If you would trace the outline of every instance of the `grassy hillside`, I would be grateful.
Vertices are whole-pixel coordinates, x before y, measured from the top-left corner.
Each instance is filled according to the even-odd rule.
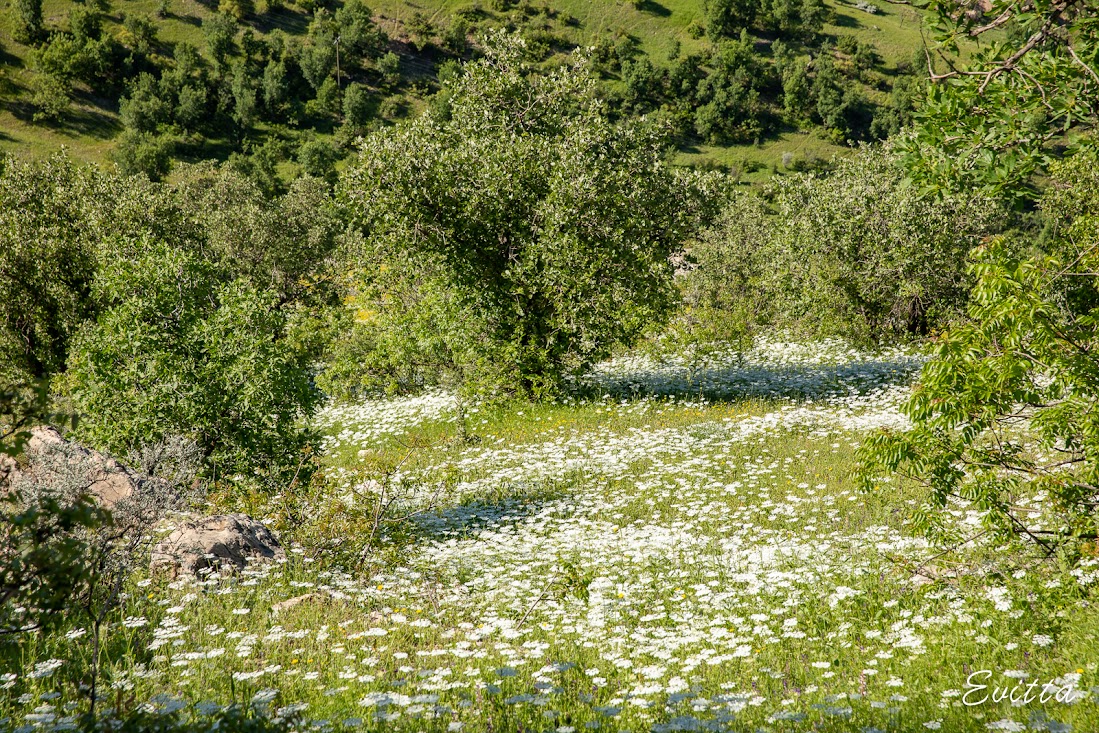
[[[436,74],[446,59],[468,57],[475,50],[447,47],[446,34],[463,22],[470,41],[487,28],[504,26],[546,44],[548,65],[574,47],[600,47],[613,57],[602,69],[611,100],[629,93],[620,48],[633,44],[637,49],[626,63],[648,57],[658,69],[667,69],[674,59],[699,54],[705,69],[712,70],[716,44],[704,31],[706,20],[703,0],[647,0],[643,2],[560,0],[539,3],[492,0],[481,4],[460,0],[376,0],[369,5],[376,25],[388,36],[388,49],[400,58],[400,82],[386,86],[377,81],[378,58],[347,62],[340,70],[339,87],[361,81],[372,95],[376,124],[388,124],[421,108],[438,88]],[[71,104],[56,121],[36,121],[35,91],[43,76],[43,64],[36,59],[53,34],[69,31],[70,0],[43,0],[44,30],[36,50],[13,37],[14,19],[0,29],[0,150],[38,158],[63,148],[82,160],[105,162],[125,129],[118,105],[133,77],[116,80],[110,91],[97,90],[78,79],[71,83]],[[869,105],[887,106],[891,86],[921,44],[919,12],[908,6],[881,3],[876,13],[832,0],[826,0],[829,18],[812,40],[794,46],[810,66],[819,54],[834,55],[840,69]],[[217,4],[186,0],[128,0],[110,4],[103,14],[103,33],[120,47],[129,75],[145,69],[156,76],[172,68],[179,43],[192,44],[210,61],[203,24],[219,11]],[[701,136],[685,121],[678,161],[684,164],[718,165],[738,170],[750,181],[789,167],[826,159],[844,151],[843,134],[822,129],[808,109],[804,121],[773,121],[751,140],[721,140]],[[343,156],[353,136],[332,137],[344,122],[338,103],[325,113],[286,123],[263,114],[261,80],[265,52],[240,50],[237,55],[257,92],[262,113],[242,131],[223,121],[181,136],[177,128],[162,126],[158,135],[174,135],[173,156],[178,159],[226,158],[231,152],[252,150],[273,139],[280,143],[280,169],[285,172],[295,149],[306,140],[334,141]],[[279,32],[304,44],[315,12],[297,5],[272,8],[261,0],[237,28],[238,46],[251,37],[263,47]],[[156,36],[146,55],[136,53],[131,33],[123,24],[127,16],[149,19]],[[871,70],[852,71],[849,55],[832,50],[845,42],[873,47],[879,57]],[[782,33],[755,31],[755,47],[765,61],[775,40],[789,41]],[[765,103],[781,113],[781,78],[761,93]],[[228,86],[225,68],[209,72],[211,89]],[[208,103],[210,121],[226,112],[211,99]],[[668,108],[668,99],[653,99],[649,108]],[[687,100],[680,107],[700,104]]]

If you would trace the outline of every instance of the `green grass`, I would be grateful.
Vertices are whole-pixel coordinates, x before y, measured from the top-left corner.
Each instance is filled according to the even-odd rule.
[[[788,172],[787,156],[791,167],[797,162],[811,164],[818,161],[828,162],[837,156],[850,155],[853,150],[824,139],[816,132],[784,132],[757,145],[725,147],[703,145],[690,147],[678,154],[675,159],[677,163],[684,165],[720,165],[730,170],[740,172],[740,181],[751,183],[768,179],[776,172]]]
[[[895,484],[866,495],[854,487],[855,452],[868,419],[890,419],[899,393],[870,391],[861,396],[778,399],[621,398],[467,407],[464,431],[446,397],[364,403],[321,423],[335,442],[325,456],[329,475],[299,498],[300,520],[283,528],[295,544],[285,564],[195,585],[153,578],[134,586],[110,633],[105,662],[112,699],[129,708],[151,699],[266,705],[269,711],[303,704],[305,717],[371,730],[569,730],[687,730],[723,722],[717,729],[792,731],[930,730],[984,731],[991,722],[1051,719],[1085,732],[1099,725],[1096,702],[962,705],[958,695],[973,670],[992,669],[996,684],[1015,683],[1004,671],[1041,681],[1079,673],[1081,690],[1099,684],[1095,585],[1020,546],[984,539],[946,556],[911,532],[907,514],[922,498],[917,487]],[[0,693],[0,716],[17,721],[40,705],[83,705],[74,685],[87,661],[87,638],[57,633],[0,644],[0,671],[20,675]],[[379,463],[397,463],[413,449],[402,468],[409,488],[443,487],[423,513],[389,527],[375,545],[358,546],[372,512],[370,491],[345,497],[348,481],[381,477],[363,469],[362,450]],[[30,679],[27,672],[48,659],[68,660],[54,675]],[[288,497],[282,496],[254,506],[277,520]],[[915,570],[931,557],[927,578],[916,583]],[[956,506],[960,528],[973,507]],[[791,374],[769,366],[780,382]]]

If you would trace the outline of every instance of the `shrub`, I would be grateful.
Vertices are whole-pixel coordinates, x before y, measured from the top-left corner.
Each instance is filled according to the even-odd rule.
[[[396,86],[400,81],[400,57],[391,50],[379,58],[376,63],[377,71],[381,74],[384,84],[390,87]]]
[[[339,31],[341,47],[351,54],[366,58],[373,58],[379,55],[385,50],[388,39],[384,32],[373,21],[371,9],[359,0],[347,0],[336,12],[334,18]]]
[[[344,93],[343,110],[346,123],[354,128],[361,130],[367,126],[371,120],[376,106],[368,88],[361,84],[351,83]]]
[[[299,306],[319,310],[334,299],[335,293],[328,281],[327,266],[341,226],[325,184],[315,179],[297,179],[284,195],[269,199],[255,181],[229,168],[206,163],[180,168],[170,189],[171,198],[182,210],[182,215],[197,224],[195,251],[230,278],[246,278],[259,291],[273,294],[279,308],[285,310]],[[286,155],[276,141],[270,141],[254,153],[269,160]]]
[[[676,342],[683,341],[698,343],[739,341],[758,323],[773,320],[773,303],[764,284],[771,274],[769,262],[760,254],[768,249],[775,221],[758,195],[750,193],[734,195],[727,204],[716,226],[706,232],[689,250],[691,268],[680,281],[682,303],[670,330]]]
[[[107,513],[96,506],[87,492],[87,484],[80,484],[65,492],[44,490],[21,473],[12,471],[12,460],[23,456],[31,436],[29,428],[55,417],[50,411],[48,381],[40,380],[30,384],[18,384],[0,389],[0,543],[0,634],[39,629],[59,619],[74,595],[83,585],[88,575],[85,558],[89,546],[81,534],[104,525],[109,519]]]
[[[103,308],[96,320],[84,326],[74,339],[64,383],[82,417],[76,435],[99,447],[121,455],[175,434],[195,440],[205,455],[208,475],[215,480],[238,474],[263,482],[282,479],[293,473],[307,439],[297,422],[318,403],[303,361],[282,338],[287,324],[272,295],[261,293],[245,279],[224,280],[215,266],[197,253],[146,240],[116,243],[108,254],[112,267],[99,269],[94,291]]]
[[[487,57],[448,84],[452,114],[447,121],[425,114],[411,123],[373,133],[339,188],[339,197],[365,238],[350,262],[358,277],[353,294],[358,321],[341,353],[364,361],[363,367],[331,368],[328,383],[334,389],[376,386],[394,382],[403,387],[445,376],[473,389],[511,393],[551,393],[566,374],[581,370],[616,346],[631,344],[647,326],[665,317],[674,302],[670,256],[691,233],[711,197],[703,193],[700,175],[674,172],[664,165],[665,137],[651,126],[612,124],[598,99],[585,62],[577,62],[545,77],[526,74],[521,40],[498,34],[488,40]]]
[[[860,340],[880,341],[926,334],[964,312],[973,280],[966,272],[966,252],[997,225],[997,207],[978,195],[956,195],[939,202],[928,201],[907,185],[896,154],[886,147],[864,147],[852,158],[840,161],[831,175],[800,174],[782,178],[772,185],[767,215],[751,197],[737,199],[728,215],[691,250],[699,266],[692,274],[699,309],[740,312],[754,324],[787,325],[813,334],[836,333]]]
[[[150,73],[141,73],[130,83],[127,95],[120,99],[119,115],[127,130],[144,133],[154,133],[171,118],[172,108],[171,101],[167,99],[163,88]]]
[[[340,153],[332,144],[322,140],[312,140],[302,144],[297,153],[298,161],[304,174],[329,182],[334,184],[336,177],[335,166],[340,157]]]
[[[232,17],[238,21],[242,21],[250,17],[255,14],[255,8],[253,0],[220,0],[218,8],[219,13],[223,13]]]
[[[12,16],[12,35],[17,41],[28,44],[33,43],[40,39],[44,32],[42,5],[42,0],[16,0],[12,3],[15,11]]]
[[[166,176],[171,166],[171,157],[174,147],[174,141],[168,137],[146,132],[127,130],[119,138],[111,157],[124,175],[143,175],[154,181],[158,181]]]
[[[42,73],[35,75],[32,84],[33,93],[31,103],[35,110],[32,118],[35,123],[60,121],[67,111],[70,105],[71,84],[64,78],[55,74]]]
[[[218,65],[222,65],[234,51],[236,34],[238,29],[236,21],[230,16],[223,13],[215,13],[203,19],[202,28],[210,55]]]

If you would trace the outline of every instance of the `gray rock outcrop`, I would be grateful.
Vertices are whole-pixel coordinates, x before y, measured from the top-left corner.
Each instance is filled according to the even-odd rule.
[[[214,570],[238,571],[254,563],[277,561],[286,557],[285,552],[274,534],[260,522],[242,514],[211,516],[186,522],[154,547],[151,560],[151,570],[167,572],[175,578],[181,574],[199,578]]]

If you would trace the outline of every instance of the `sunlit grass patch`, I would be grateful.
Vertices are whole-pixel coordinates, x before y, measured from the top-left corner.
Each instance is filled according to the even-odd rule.
[[[893,481],[861,494],[854,484],[855,449],[867,428],[903,424],[897,409],[904,390],[891,368],[864,367],[850,354],[844,380],[818,380],[813,370],[844,365],[836,344],[813,349],[783,347],[785,362],[767,367],[788,383],[820,386],[791,396],[697,397],[598,395],[557,404],[466,407],[464,438],[455,427],[456,403],[446,394],[331,408],[320,423],[331,441],[326,479],[283,529],[298,542],[283,565],[196,584],[159,579],[135,586],[109,632],[106,669],[111,705],[240,704],[274,716],[300,711],[315,727],[415,731],[681,730],[882,731],[1094,730],[1099,724],[1095,701],[962,704],[970,675],[988,669],[988,690],[1038,681],[1089,692],[1097,683],[1096,558],[1073,567],[982,536],[950,555],[910,530],[909,514],[921,497],[916,487]],[[0,679],[0,708],[13,727],[40,715],[61,718],[78,697],[70,680],[81,675],[82,625],[74,618],[69,634],[26,644],[4,660],[13,677]],[[409,488],[409,519],[381,532],[392,541],[335,553],[369,531],[371,487],[347,501],[350,485],[379,479],[363,466],[416,449],[394,475]],[[958,505],[953,521],[970,535],[979,524],[978,508]],[[746,360],[708,365],[712,374],[742,374]],[[666,368],[650,371],[655,384],[669,384]]]

